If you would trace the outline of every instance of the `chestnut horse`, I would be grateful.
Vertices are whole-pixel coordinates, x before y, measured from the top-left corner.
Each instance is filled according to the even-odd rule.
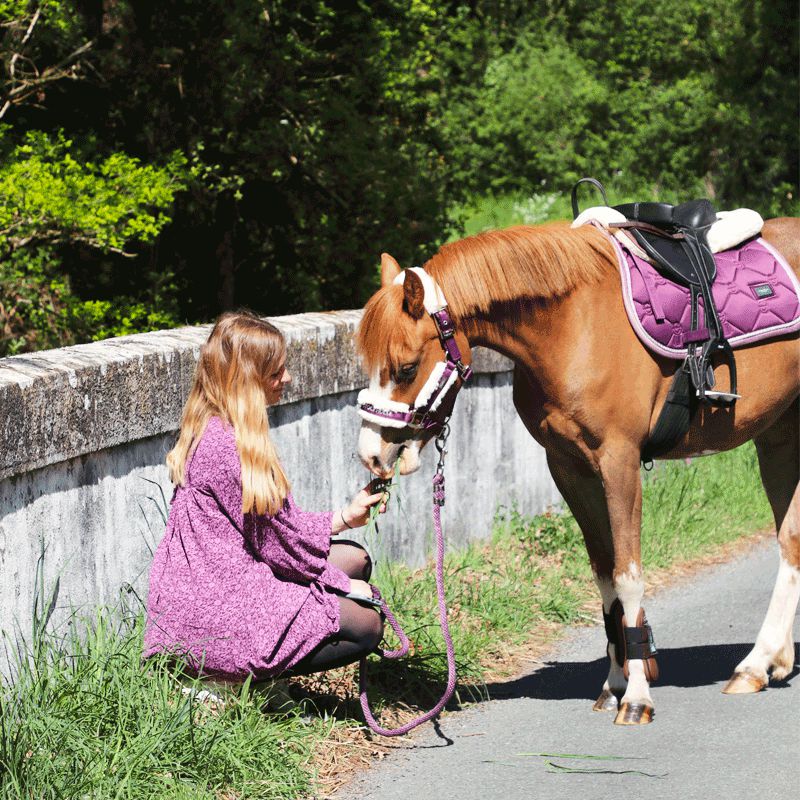
[[[565,222],[492,231],[445,245],[422,268],[441,288],[457,331],[456,342],[465,362],[471,361],[471,345],[493,348],[514,361],[513,402],[529,433],[544,447],[552,477],[580,526],[606,615],[619,606],[630,626],[642,625],[640,613],[644,587],[640,543],[642,492],[639,458],[666,398],[678,362],[652,355],[638,340],[625,314],[615,253],[605,234],[591,225],[572,229]],[[781,562],[770,604],[753,649],[736,668],[724,691],[731,694],[756,692],[791,673],[794,659],[792,624],[800,593],[800,344],[797,333],[737,349],[740,399],[731,408],[700,406],[686,435],[664,458],[683,458],[727,450],[754,439],[763,483],[774,514]],[[418,273],[402,269],[390,255],[382,255],[382,286],[368,302],[356,337],[370,380],[370,397],[383,397],[389,409],[412,403],[443,353],[432,317],[425,311],[426,289]],[[617,724],[645,724],[654,714],[649,658],[631,658],[621,667],[615,657],[615,645],[609,641],[610,670],[594,709],[616,711]],[[399,456],[402,475],[419,468],[419,451],[432,436],[431,431],[364,421],[359,439],[359,457],[374,474],[388,478]],[[787,258],[796,273],[800,265],[800,218],[768,220],[761,235]],[[726,386],[727,374],[718,375],[718,389]]]

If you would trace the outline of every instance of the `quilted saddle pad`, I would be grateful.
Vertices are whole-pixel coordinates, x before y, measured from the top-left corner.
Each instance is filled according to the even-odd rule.
[[[717,274],[712,290],[725,336],[733,348],[800,330],[800,282],[784,258],[762,238],[755,238],[731,250],[715,254]],[[618,257],[625,308],[634,331],[647,348],[657,354],[681,360],[687,355],[687,338],[691,325],[690,290],[665,278],[648,262],[631,253],[614,237],[610,237]],[[701,296],[699,328],[705,327]]]

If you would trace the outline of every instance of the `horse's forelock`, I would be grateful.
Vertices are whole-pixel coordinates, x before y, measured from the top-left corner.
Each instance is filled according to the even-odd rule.
[[[413,347],[414,322],[402,307],[404,294],[402,285],[391,285],[378,290],[367,303],[356,336],[356,345],[367,372],[371,375],[388,367],[397,367],[401,358],[401,350]]]

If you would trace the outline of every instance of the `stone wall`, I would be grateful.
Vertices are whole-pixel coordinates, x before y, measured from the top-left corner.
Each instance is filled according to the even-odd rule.
[[[0,360],[0,630],[29,629],[38,564],[42,552],[46,586],[59,579],[59,608],[87,608],[116,601],[120,587],[127,584],[144,600],[151,554],[162,535],[171,491],[164,459],[173,444],[199,352],[211,327],[201,326],[117,338],[101,342]],[[271,415],[272,432],[299,505],[314,511],[341,505],[370,478],[354,453],[360,421],[354,405],[358,390],[367,384],[354,351],[353,334],[361,312],[345,311],[280,317],[271,320],[286,334],[292,382]],[[516,503],[524,513],[537,513],[559,500],[547,470],[543,452],[530,438],[512,408],[510,362],[493,352],[475,351],[475,378],[457,400],[447,465],[448,503],[444,511],[446,533],[451,547],[489,535],[496,509]],[[368,544],[376,559],[402,560],[416,566],[424,561],[431,543],[430,480],[437,456],[432,445],[423,452],[423,469],[401,481],[400,495],[381,524],[379,537]]]

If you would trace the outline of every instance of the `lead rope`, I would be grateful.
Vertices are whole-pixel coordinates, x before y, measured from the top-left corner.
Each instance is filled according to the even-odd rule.
[[[452,696],[456,683],[455,653],[449,627],[444,587],[444,539],[441,523],[441,509],[445,501],[444,460],[446,453],[445,445],[450,432],[447,422],[435,442],[439,455],[439,461],[432,483],[434,528],[436,540],[436,582],[440,624],[447,651],[448,677],[447,687],[441,698],[431,710],[395,729],[382,728],[372,715],[367,696],[366,681],[367,661],[365,657],[360,660],[359,680],[360,704],[366,721],[371,730],[380,735],[389,737],[403,735],[438,715]],[[389,659],[398,659],[409,653],[409,640],[376,587],[372,586],[373,597],[380,602],[383,613],[400,641],[400,648],[391,651],[379,650],[381,657]]]

